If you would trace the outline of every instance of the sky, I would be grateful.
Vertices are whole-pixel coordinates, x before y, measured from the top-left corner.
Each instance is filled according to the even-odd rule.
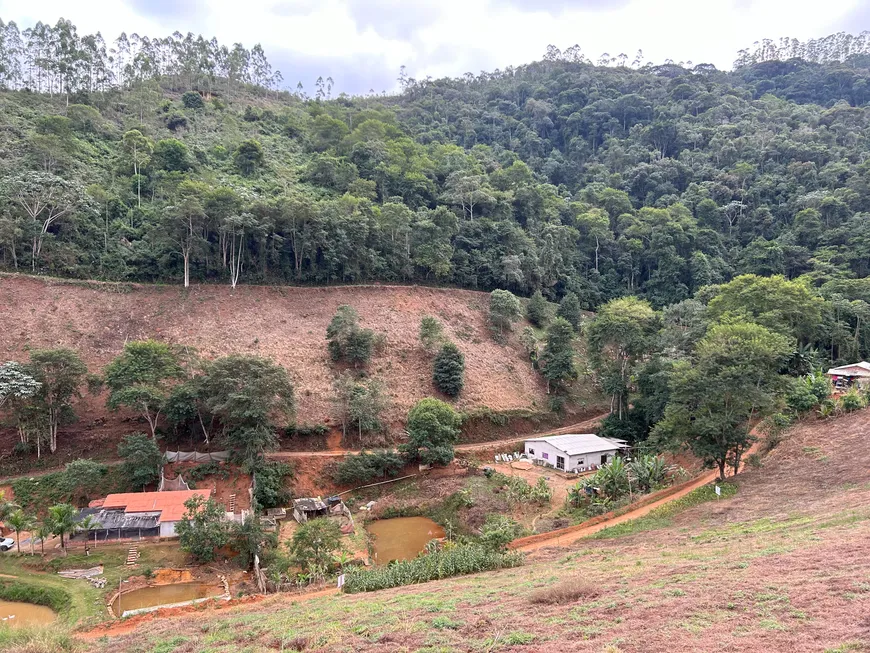
[[[587,57],[595,61],[602,53],[627,54],[630,62],[640,48],[648,62],[661,63],[668,58],[676,62],[711,63],[722,69],[730,68],[738,50],[764,38],[792,37],[803,40],[841,31],[856,33],[870,29],[870,0],[599,0],[243,0],[0,0],[0,19],[14,21],[23,29],[39,21],[54,23],[61,17],[71,20],[82,34],[100,31],[108,42],[123,32],[155,37],[178,31],[217,37],[221,43],[242,42],[247,48],[261,42],[273,67],[282,71],[285,86],[294,88],[299,80],[310,94],[317,76],[334,78],[336,92],[361,93],[396,89],[399,67],[405,64],[408,75],[415,78],[457,76],[524,64],[541,58],[550,43],[563,50],[577,43]]]

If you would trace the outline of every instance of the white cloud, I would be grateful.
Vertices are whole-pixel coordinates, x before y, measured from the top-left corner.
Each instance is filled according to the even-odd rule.
[[[857,15],[863,0],[657,0],[367,0],[195,0],[0,0],[0,17],[28,26],[39,20],[52,23],[62,16],[73,21],[82,33],[101,31],[108,40],[122,32],[163,36],[176,30],[216,36],[222,42],[262,43],[270,57],[281,64],[286,79],[295,83],[294,66],[307,74],[318,66],[329,70],[340,87],[355,91],[368,90],[367,80],[391,80],[403,63],[416,78],[450,76],[526,63],[539,58],[550,43],[562,48],[578,43],[593,61],[602,53],[634,55],[639,48],[650,61],[674,60],[712,63],[721,68],[729,67],[739,49],[761,39],[785,36],[807,39],[841,29],[846,16]],[[848,25],[856,32],[870,25]]]

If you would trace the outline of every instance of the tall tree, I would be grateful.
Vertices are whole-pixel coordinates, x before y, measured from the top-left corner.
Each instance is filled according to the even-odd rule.
[[[34,395],[34,402],[38,410],[44,414],[48,430],[49,449],[52,454],[56,451],[58,430],[62,421],[71,410],[71,401],[82,397],[81,389],[88,371],[86,366],[74,351],[67,349],[54,349],[52,350],[35,350],[31,352],[27,370],[40,385],[39,391]]]
[[[695,456],[719,468],[720,479],[724,480],[726,465],[731,464],[737,472],[742,456],[753,441],[750,432],[752,422],[772,406],[779,391],[783,389],[779,371],[794,346],[789,338],[753,323],[737,322],[713,326],[699,343],[691,360],[678,361],[673,370],[670,399],[662,421],[654,427],[653,436],[665,441],[686,443]]]

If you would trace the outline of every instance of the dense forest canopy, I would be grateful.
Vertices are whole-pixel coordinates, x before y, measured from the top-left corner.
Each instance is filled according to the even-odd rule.
[[[745,273],[800,279],[842,305],[837,317],[860,322],[854,302],[870,300],[870,287],[862,281],[870,271],[870,144],[867,137],[870,66],[867,35],[837,35],[811,42],[765,42],[741,54],[733,72],[707,65],[641,64],[641,58],[605,57],[595,66],[575,47],[562,52],[552,46],[540,62],[456,79],[414,80],[401,73],[399,95],[331,98],[331,81],[319,80],[315,98],[270,89],[278,83],[261,48],[226,47],[193,35],[154,39],[121,37],[109,50],[98,36],[77,37],[74,25],[62,20],[54,27],[41,24],[20,34],[12,22],[0,29],[0,176],[0,267],[46,274],[114,280],[249,283],[344,283],[370,280],[435,283],[529,295],[538,289],[554,301],[573,291],[586,309],[627,294],[642,296],[658,309],[691,298],[698,290]]]

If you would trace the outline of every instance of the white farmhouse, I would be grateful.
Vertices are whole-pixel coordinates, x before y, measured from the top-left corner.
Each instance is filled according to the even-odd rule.
[[[525,441],[525,453],[532,459],[541,461],[557,469],[570,472],[575,470],[584,471],[598,467],[613,459],[616,454],[628,448],[627,442],[620,440],[603,438],[593,434],[570,434],[531,439]]]

